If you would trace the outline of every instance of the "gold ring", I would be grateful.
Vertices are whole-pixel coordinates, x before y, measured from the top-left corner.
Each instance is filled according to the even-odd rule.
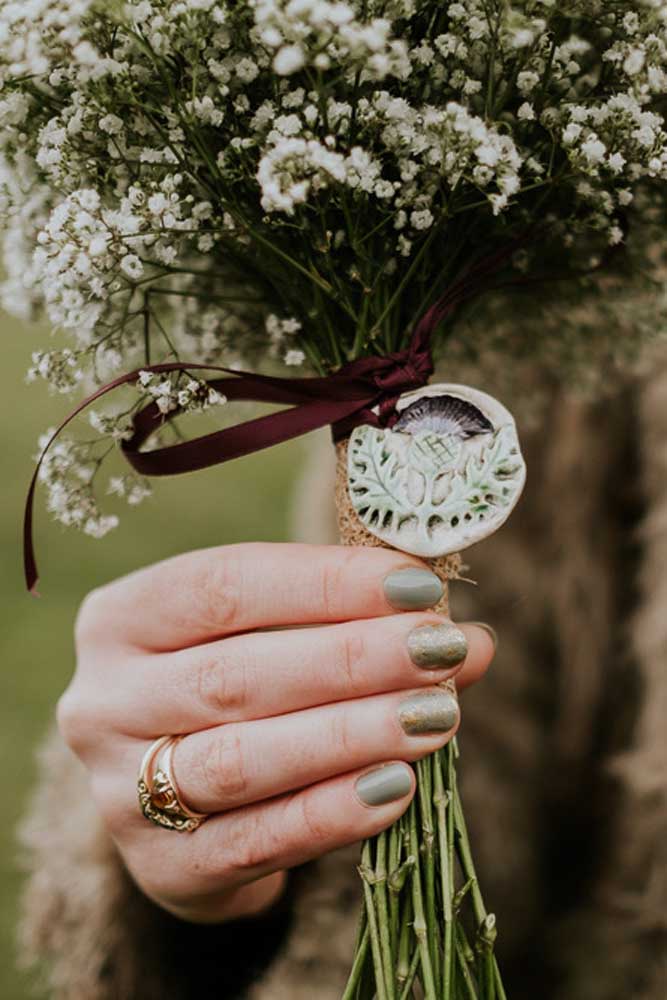
[[[173,750],[183,736],[164,736],[154,741],[146,752],[141,763],[137,787],[140,807],[143,815],[153,823],[164,828],[184,832],[194,832],[209,815],[190,810],[181,800],[173,772]]]

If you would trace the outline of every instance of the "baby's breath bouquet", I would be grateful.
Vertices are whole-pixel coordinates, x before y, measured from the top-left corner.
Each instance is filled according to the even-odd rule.
[[[152,441],[175,433],[174,415],[223,407],[226,393],[203,378],[205,366],[328,377],[361,358],[392,355],[406,348],[417,325],[429,314],[431,347],[446,360],[471,362],[494,351],[500,366],[536,357],[552,371],[587,372],[637,353],[639,344],[662,329],[665,302],[659,233],[664,221],[667,168],[667,6],[660,0],[462,0],[442,3],[426,0],[0,0],[0,205],[4,226],[3,306],[23,318],[45,313],[54,331],[54,344],[35,354],[28,376],[61,393],[86,396],[126,372],[138,372],[111,403],[88,410],[90,428],[77,437],[62,434],[42,461],[40,476],[51,513],[61,522],[100,537],[118,523],[99,503],[106,493],[137,503],[149,494],[148,481],[134,472],[104,476],[106,455],[133,437],[136,415],[149,403],[157,415]],[[505,995],[492,951],[496,929],[481,900],[458,796],[453,749],[419,764],[419,793],[407,816],[389,833],[363,847],[365,912],[346,998],[488,1000]],[[436,309],[451,287],[463,289],[453,310]]]

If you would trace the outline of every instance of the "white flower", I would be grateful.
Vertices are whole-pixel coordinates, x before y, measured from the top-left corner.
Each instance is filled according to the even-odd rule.
[[[281,211],[291,215],[297,206],[306,202],[311,189],[322,190],[332,181],[344,182],[346,176],[344,156],[332,151],[316,140],[305,140],[300,138],[278,137],[274,144],[260,160],[257,177],[262,193],[261,206],[268,212]]]
[[[521,48],[525,48],[533,44],[535,37],[534,32],[527,28],[515,30],[511,36],[511,43],[513,47],[517,49]]]
[[[128,254],[121,259],[121,268],[127,276],[133,280],[136,280],[142,276],[144,272],[144,267],[139,257],[133,254]]]
[[[413,211],[410,216],[410,223],[415,230],[424,230],[430,228],[435,220],[430,210],[425,209]]]
[[[305,63],[305,56],[302,49],[298,44],[285,46],[274,56],[273,67],[276,73],[281,76],[291,75],[301,69]]]
[[[611,154],[608,158],[608,165],[613,172],[617,174],[621,173],[626,163],[626,158],[621,153],[617,152],[618,153]]]
[[[637,48],[630,50],[623,63],[623,70],[630,76],[634,76],[641,72],[645,63],[645,52],[640,48]]]
[[[518,75],[517,80],[517,84],[519,91],[522,95],[526,95],[532,92],[539,82],[540,78],[536,72],[528,70],[523,70]]]
[[[576,142],[581,135],[583,130],[581,125],[571,120],[563,131],[562,138],[565,145],[570,145]]]
[[[227,401],[227,397],[222,394],[213,388],[209,388],[207,394],[206,401],[208,406],[224,405]]]
[[[242,58],[237,63],[235,67],[236,76],[245,83],[250,83],[256,79],[260,72],[258,64],[250,58]]]
[[[113,515],[107,515],[105,516],[91,517],[86,520],[83,526],[84,533],[96,539],[100,539],[118,526],[119,520],[117,516]]]
[[[585,142],[581,144],[581,151],[588,161],[594,164],[599,163],[603,161],[607,152],[606,145],[595,136],[590,136]]]
[[[98,123],[100,129],[110,135],[117,135],[122,132],[124,125],[123,120],[115,114],[108,114],[100,119]]]
[[[296,349],[289,349],[284,356],[284,363],[288,366],[301,366],[305,360],[305,354],[302,350]]]
[[[151,487],[146,483],[141,481],[137,481],[129,488],[126,494],[127,503],[131,506],[135,506],[139,504],[145,499],[152,495]]]
[[[108,485],[107,492],[110,495],[115,495],[123,498],[126,494],[126,482],[123,476],[116,476],[114,477],[110,477]]]

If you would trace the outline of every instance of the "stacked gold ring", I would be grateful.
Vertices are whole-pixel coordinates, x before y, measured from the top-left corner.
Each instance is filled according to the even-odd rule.
[[[161,827],[182,832],[194,832],[209,815],[190,810],[181,799],[173,771],[173,751],[182,736],[164,736],[154,741],[145,753],[141,763],[137,787],[140,807],[143,814],[148,820]]]

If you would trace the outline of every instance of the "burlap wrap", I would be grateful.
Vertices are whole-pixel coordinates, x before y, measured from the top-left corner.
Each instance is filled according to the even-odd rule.
[[[387,547],[381,540],[368,531],[355,512],[350,500],[348,488],[347,455],[349,438],[336,443],[337,458],[336,464],[335,501],[340,542],[345,545],[358,545],[380,547]],[[459,553],[424,560],[443,583],[443,596],[434,609],[439,614],[449,618],[449,580],[461,579],[462,559]],[[454,680],[445,682],[441,685],[455,692]]]

